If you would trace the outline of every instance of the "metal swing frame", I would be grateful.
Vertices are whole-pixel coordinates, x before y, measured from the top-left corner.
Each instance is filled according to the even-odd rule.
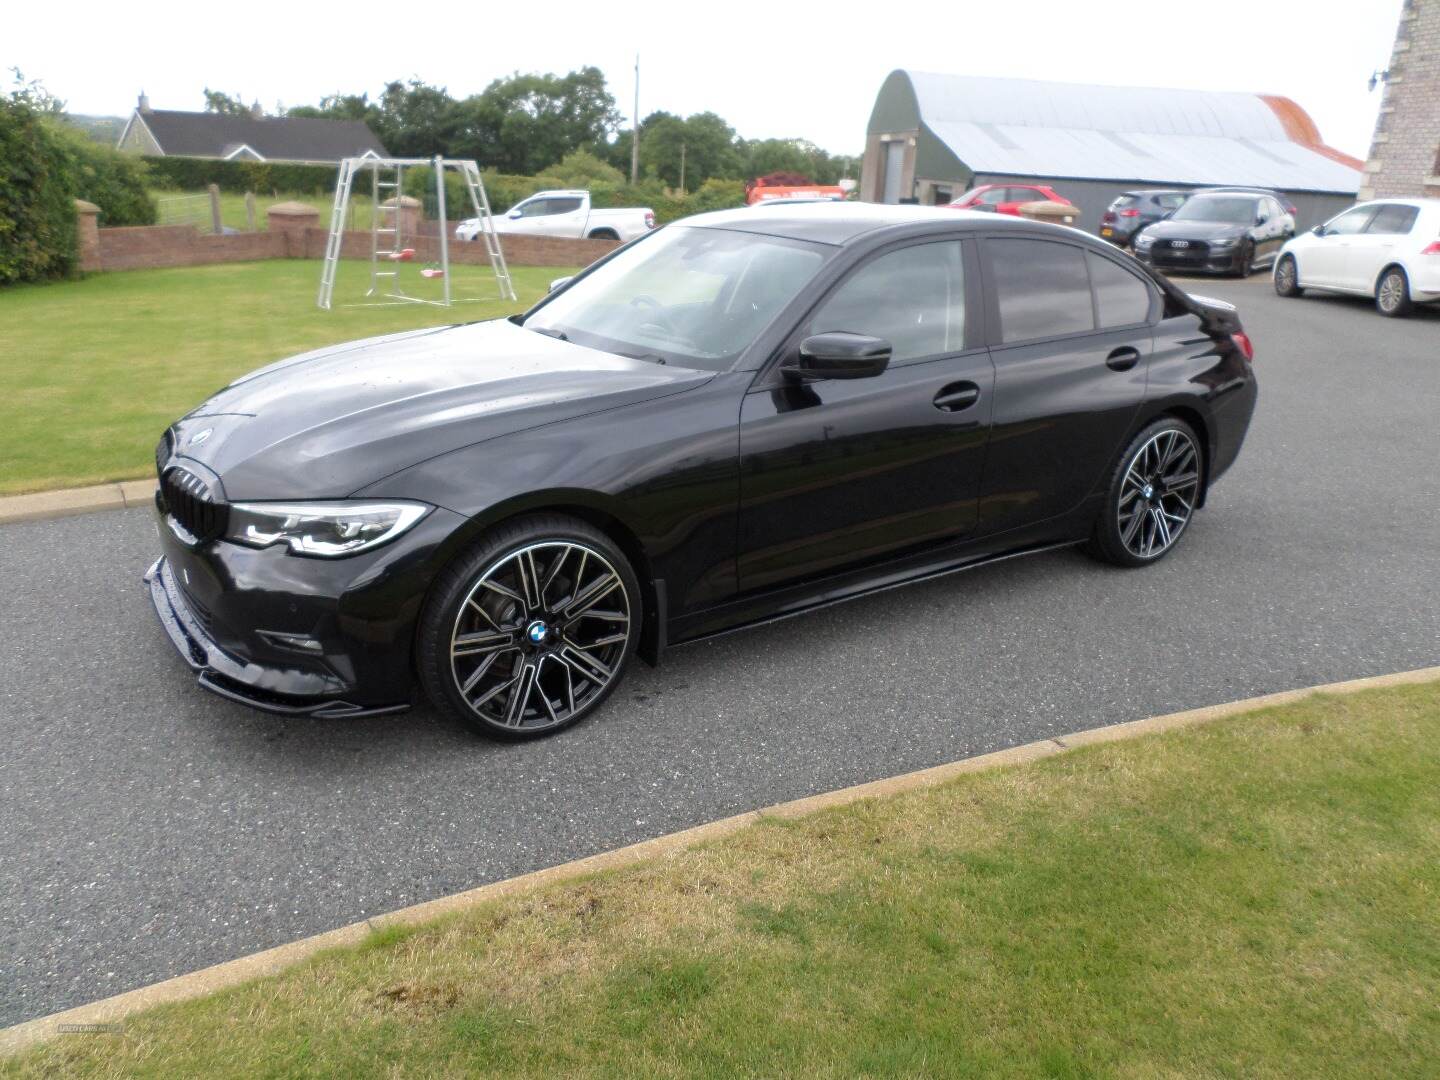
[[[447,168],[455,170],[464,181],[499,289],[499,299],[512,301],[517,298],[504,256],[479,168],[474,159],[416,158],[383,158],[373,152],[341,160],[317,300],[320,309],[331,310],[335,282],[344,242],[346,216],[357,177],[367,171],[371,174],[370,284],[365,295],[370,304],[420,303],[448,307],[454,303],[480,301],[482,297],[452,298],[449,253],[449,228],[444,180]],[[399,259],[404,249],[402,202],[405,169],[416,166],[433,168],[438,211],[440,264],[444,298],[438,301],[406,295],[399,279]],[[389,205],[382,204],[382,196],[391,192]]]

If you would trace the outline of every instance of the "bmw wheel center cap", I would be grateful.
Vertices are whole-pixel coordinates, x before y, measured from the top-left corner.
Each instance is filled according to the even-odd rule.
[[[541,620],[535,620],[526,628],[526,634],[530,641],[535,644],[543,644],[546,640],[549,634],[549,628],[545,622]]]

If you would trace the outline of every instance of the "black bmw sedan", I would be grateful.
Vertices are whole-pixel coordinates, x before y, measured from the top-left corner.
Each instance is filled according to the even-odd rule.
[[[1258,267],[1273,266],[1283,244],[1294,235],[1294,221],[1274,196],[1251,192],[1204,192],[1193,195],[1168,218],[1143,228],[1135,237],[1132,244],[1135,257],[1159,269],[1195,273],[1223,273],[1245,277]]]
[[[295,715],[356,716],[406,708],[420,686],[438,708],[488,734],[514,738],[558,731],[597,709],[638,655],[654,665],[668,646],[999,558],[1076,543],[1119,566],[1147,566],[1170,552],[1240,449],[1257,399],[1250,344],[1231,305],[1189,296],[1105,243],[1071,229],[994,215],[916,207],[821,204],[706,214],[652,233],[594,264],[519,317],[364,340],[291,358],[239,379],[173,425],[157,447],[162,554],[146,576],[162,626],[208,690],[265,710]]]

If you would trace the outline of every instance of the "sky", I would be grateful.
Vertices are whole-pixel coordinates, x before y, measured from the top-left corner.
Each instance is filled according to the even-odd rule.
[[[1263,92],[1291,97],[1310,113],[1328,144],[1364,159],[1381,99],[1366,81],[1388,63],[1402,0],[1027,0],[1023,5],[967,0],[928,10],[867,4],[778,2],[582,4],[553,0],[542,5],[369,4],[259,3],[239,17],[222,6],[154,0],[142,5],[81,2],[15,4],[6,13],[0,37],[0,81],[8,85],[12,66],[41,81],[75,113],[127,115],[143,87],[154,108],[201,110],[204,86],[260,101],[263,106],[310,104],[335,91],[379,93],[387,81],[416,77],[463,97],[516,70],[561,73],[586,65],[600,66],[628,123],[633,110],[635,61],[640,58],[640,113],[716,111],[746,138],[800,137],[836,153],[861,153],[870,109],[884,77],[894,69],[1132,86]]]

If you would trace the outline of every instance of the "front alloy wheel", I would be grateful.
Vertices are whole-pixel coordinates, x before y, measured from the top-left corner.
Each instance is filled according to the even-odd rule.
[[[1169,417],[1147,427],[1132,441],[1113,475],[1105,508],[1097,521],[1089,550],[1106,561],[1129,567],[1155,562],[1175,546],[1191,520],[1199,496],[1202,460],[1194,432],[1182,421]]]
[[[567,728],[597,707],[618,682],[636,644],[638,588],[631,568],[607,537],[582,522],[556,518],[525,521],[474,549],[443,577],[422,621],[419,646],[422,683],[442,709],[485,733],[503,738],[527,738]]]
[[[1275,269],[1273,282],[1276,293],[1282,297],[1291,298],[1301,296],[1303,291],[1298,282],[1298,270],[1294,256],[1287,254],[1281,258]]]

